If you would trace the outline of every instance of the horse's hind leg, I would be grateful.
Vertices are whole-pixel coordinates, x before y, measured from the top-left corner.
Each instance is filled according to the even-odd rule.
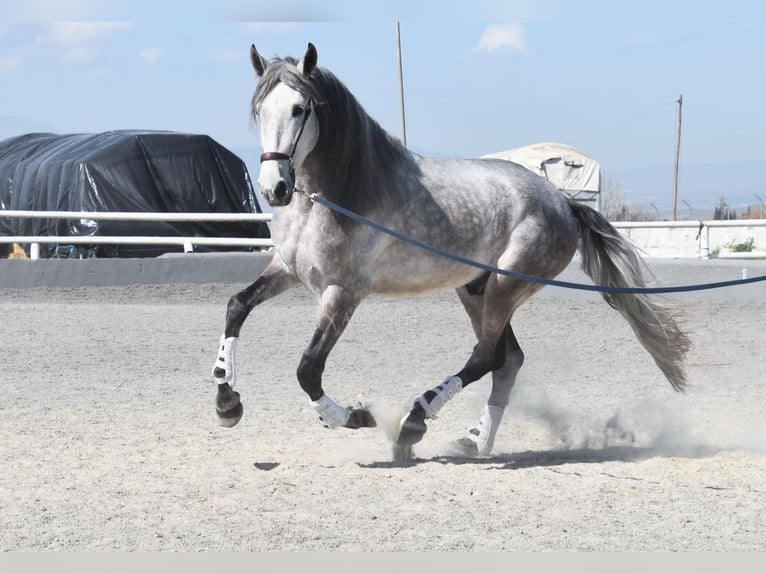
[[[231,297],[228,303],[224,331],[220,338],[217,357],[212,370],[212,376],[217,384],[216,411],[220,425],[231,427],[238,423],[242,416],[243,410],[239,393],[233,390],[236,382],[236,351],[241,328],[246,319],[255,306],[297,285],[297,281],[289,274],[282,263],[274,258],[254,283]]]
[[[492,388],[488,400],[483,409],[478,425],[468,431],[467,439],[474,445],[471,451],[475,450],[479,456],[489,455],[494,445],[494,440],[518,374],[524,362],[524,354],[520,347],[510,324],[509,323],[504,334],[505,350],[505,364],[492,372]]]
[[[465,454],[486,456],[491,452],[496,434],[500,424],[518,373],[523,364],[524,356],[510,324],[508,324],[503,334],[505,358],[503,366],[492,372],[492,387],[490,395],[482,411],[478,425],[470,429],[466,437],[457,441],[457,445]],[[484,285],[475,282],[456,290],[460,300],[468,314],[477,337],[481,336],[484,301]],[[486,283],[488,275],[482,280]]]
[[[421,440],[427,429],[426,420],[433,417],[460,390],[490,372],[499,371],[505,367],[509,353],[513,361],[507,372],[513,376],[498,377],[497,388],[493,384],[494,402],[505,405],[523,357],[509,325],[513,312],[542,286],[492,274],[487,280],[480,312],[470,313],[474,327],[479,334],[477,343],[470,358],[461,371],[434,388],[426,392],[415,401],[411,410],[402,420],[393,456]],[[487,412],[490,416],[498,414],[494,409]],[[499,418],[488,429],[499,425]],[[523,265],[516,269],[525,269]]]
[[[492,389],[489,397],[483,409],[477,426],[470,429],[465,437],[457,441],[457,445],[466,455],[479,456],[489,455],[494,445],[494,441],[518,373],[523,363],[524,356],[510,325],[504,334],[506,359],[502,367],[492,372]]]
[[[469,384],[478,380],[488,373],[499,369],[505,365],[505,339],[502,328],[498,334],[487,336],[485,332],[476,345],[467,363],[457,374],[449,377],[438,386],[425,392],[414,403],[411,410],[402,420],[394,451],[395,458],[401,452],[408,452],[402,447],[408,447],[420,441],[427,430],[426,420],[434,418],[444,405],[460,391]]]

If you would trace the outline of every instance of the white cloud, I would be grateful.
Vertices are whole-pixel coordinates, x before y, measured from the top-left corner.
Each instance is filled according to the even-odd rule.
[[[149,48],[140,52],[139,56],[141,60],[147,63],[153,63],[160,59],[163,55],[163,50],[158,48]]]
[[[21,64],[23,60],[21,57],[15,56],[8,56],[6,57],[0,57],[0,70],[6,70],[4,71],[12,70],[18,68]]]
[[[485,51],[491,53],[500,50],[510,51],[518,53],[525,53],[527,50],[524,28],[518,23],[510,23],[506,24],[493,24],[488,26],[484,31],[473,51],[476,52],[481,52]]]
[[[105,13],[106,3],[101,0],[4,0],[3,7],[3,16],[9,21],[39,21],[43,19],[47,21],[54,21],[85,17],[96,18],[100,17]]]
[[[281,35],[295,35],[301,28],[301,22],[244,22],[240,24],[239,28],[244,34],[257,36],[264,35],[280,36]]]
[[[624,42],[628,45],[641,46],[648,45],[655,45],[659,44],[659,39],[655,36],[632,36],[626,38]]]
[[[55,22],[50,25],[48,40],[64,49],[61,55],[63,61],[68,64],[75,64],[89,61],[95,58],[99,52],[98,45],[107,40],[115,34],[130,29],[134,24],[127,22]]]
[[[61,55],[63,61],[67,64],[76,64],[91,61],[97,53],[97,50],[84,46],[74,46],[74,47],[66,49]]]
[[[249,57],[249,50],[231,50],[211,49],[207,51],[207,56],[209,59],[223,62],[231,62],[246,61]]]
[[[56,22],[51,25],[51,39],[56,43],[63,46],[78,46],[100,41],[109,37],[115,33],[132,28],[132,23],[126,22]]]

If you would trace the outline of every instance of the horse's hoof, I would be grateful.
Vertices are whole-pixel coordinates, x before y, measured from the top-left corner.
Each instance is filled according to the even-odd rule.
[[[365,408],[353,408],[350,412],[348,420],[344,425],[344,427],[352,429],[367,428],[373,428],[377,426],[377,422],[371,412]]]
[[[395,442],[392,447],[392,457],[394,462],[404,462],[412,460],[414,458],[412,445],[402,445]]]
[[[219,424],[226,427],[233,427],[241,420],[243,413],[243,407],[241,402],[239,393],[232,390],[228,383],[220,383],[218,387],[216,399],[216,412]]]
[[[401,423],[399,434],[396,441],[396,445],[407,446],[411,446],[421,441],[427,430],[425,421],[426,415],[422,407],[417,403]]]
[[[243,415],[243,406],[240,401],[236,406],[231,409],[226,411],[222,411],[216,408],[217,420],[220,425],[226,427],[233,427],[240,421]]]

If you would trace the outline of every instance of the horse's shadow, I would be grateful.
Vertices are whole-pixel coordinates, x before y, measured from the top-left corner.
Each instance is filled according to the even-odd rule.
[[[706,445],[688,446],[677,448],[642,447],[624,445],[620,446],[610,446],[598,449],[585,448],[573,449],[559,449],[540,451],[526,451],[517,453],[499,454],[487,457],[477,457],[454,455],[438,455],[431,458],[414,458],[403,461],[382,461],[363,464],[357,463],[361,468],[401,468],[430,463],[449,465],[466,465],[486,466],[488,470],[516,470],[528,468],[560,466],[570,464],[586,464],[610,462],[638,462],[652,458],[706,458],[716,455],[721,449]]]

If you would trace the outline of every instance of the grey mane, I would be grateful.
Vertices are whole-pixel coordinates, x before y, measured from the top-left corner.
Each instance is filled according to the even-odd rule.
[[[415,156],[402,145],[399,140],[388,133],[368,114],[350,91],[334,74],[318,66],[307,76],[298,71],[296,58],[273,59],[265,70],[252,99],[252,112],[256,120],[258,106],[277,84],[281,82],[314,100],[320,131],[319,141],[302,166],[311,188],[325,197],[359,213],[368,214],[394,196],[391,184],[404,174],[415,174],[419,172]]]

